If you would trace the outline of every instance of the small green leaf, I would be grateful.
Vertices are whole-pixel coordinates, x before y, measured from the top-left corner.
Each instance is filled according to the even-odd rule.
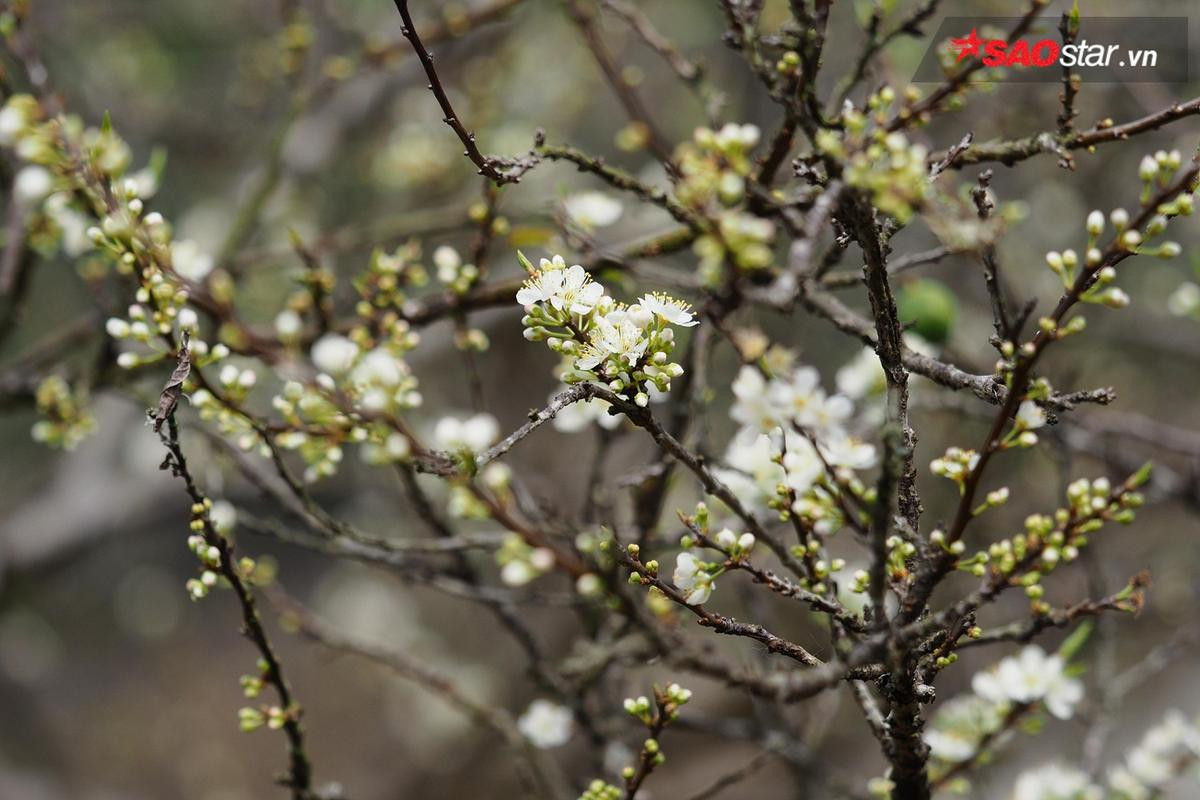
[[[1058,655],[1066,662],[1072,661],[1086,643],[1093,629],[1093,623],[1085,621],[1077,627],[1063,642],[1058,651]]]
[[[535,274],[537,270],[526,256],[519,250],[517,250],[517,257],[523,268],[530,274]]]

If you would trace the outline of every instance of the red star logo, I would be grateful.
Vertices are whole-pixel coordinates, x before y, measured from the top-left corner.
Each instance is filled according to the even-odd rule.
[[[984,41],[977,36],[976,28],[972,28],[969,36],[960,39],[952,38],[951,41],[952,46],[957,47],[958,51],[957,61],[961,61],[968,56],[973,56],[978,57],[980,48]]]

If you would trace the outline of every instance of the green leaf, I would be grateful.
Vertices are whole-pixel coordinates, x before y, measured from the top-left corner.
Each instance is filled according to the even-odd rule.
[[[1069,662],[1075,658],[1087,641],[1094,627],[1092,623],[1086,621],[1081,624],[1067,637],[1059,648],[1058,655],[1062,658],[1064,662]]]

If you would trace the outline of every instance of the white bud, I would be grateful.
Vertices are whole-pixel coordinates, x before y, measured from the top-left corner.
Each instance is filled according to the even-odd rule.
[[[108,319],[105,326],[107,334],[116,339],[122,339],[128,336],[130,332],[130,326],[125,320],[114,317]]]
[[[1144,181],[1151,181],[1157,176],[1159,169],[1159,162],[1151,155],[1144,156],[1139,165],[1139,177]]]
[[[1105,224],[1104,214],[1098,210],[1093,210],[1088,216],[1086,222],[1086,230],[1092,236],[1098,236],[1103,232]]]

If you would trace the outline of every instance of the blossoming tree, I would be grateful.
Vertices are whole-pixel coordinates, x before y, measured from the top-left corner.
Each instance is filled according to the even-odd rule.
[[[1058,575],[1132,521],[1154,479],[1149,466],[1067,481],[1056,505],[1023,507],[1015,530],[998,509],[1026,501],[1022,486],[997,483],[995,464],[1025,460],[1083,404],[1111,402],[1111,390],[1072,387],[1070,374],[1045,359],[1066,339],[1086,336],[1085,320],[1129,305],[1121,276],[1139,262],[1181,254],[1166,234],[1189,223],[1200,161],[1172,149],[1148,154],[1084,220],[1060,220],[1061,247],[1044,258],[1057,288],[1027,305],[1002,278],[997,243],[1020,222],[1019,207],[996,199],[989,164],[1017,165],[1050,153],[1063,163],[1137,145],[1135,137],[1196,116],[1198,99],[1131,120],[1076,127],[1077,79],[1065,75],[1058,123],[1021,139],[935,138],[930,128],[994,78],[975,58],[949,64],[943,82],[926,89],[882,84],[872,75],[892,40],[918,35],[939,4],[871,11],[856,69],[829,89],[822,73],[830,2],[794,0],[770,23],[759,1],[718,2],[725,40],[775,109],[766,127],[725,120],[715,85],[633,2],[569,0],[564,7],[630,117],[617,134],[633,171],[531,130],[532,147],[510,156],[484,153],[429,47],[499,18],[520,2],[466,3],[441,25],[413,20],[408,0],[397,0],[395,57],[415,55],[435,106],[484,185],[469,253],[433,236],[374,251],[349,280],[327,268],[314,246],[293,232],[291,246],[304,271],[298,286],[257,322],[238,299],[250,269],[240,265],[265,201],[260,197],[221,249],[179,237],[154,204],[163,164],[136,169],[119,119],[87,120],[65,107],[26,29],[29,6],[7,3],[1,22],[17,71],[0,115],[15,207],[0,273],[4,293],[55,252],[86,262],[108,344],[90,367],[71,357],[80,337],[60,337],[39,350],[3,389],[40,409],[34,439],[70,451],[96,428],[88,395],[111,390],[139,399],[192,521],[177,537],[197,558],[189,596],[233,595],[248,639],[241,730],[279,729],[288,753],[280,785],[295,798],[356,797],[353,776],[328,776],[306,739],[305,688],[290,684],[268,618],[325,645],[386,663],[496,734],[532,798],[680,797],[658,768],[680,747],[676,726],[753,742],[760,751],[695,798],[738,784],[752,797],[756,769],[771,758],[795,766],[809,796],[921,798],[959,791],[1021,731],[1081,713],[1091,618],[1139,610],[1147,577],[1128,573],[1098,596],[1051,601]],[[335,558],[367,561],[479,605],[524,651],[536,697],[525,709],[480,701],[411,653],[386,651],[340,632],[282,589],[290,583],[253,554],[271,545],[240,533],[263,533]],[[1011,788],[1016,798],[1153,798],[1200,756],[1200,731],[1176,711],[1104,771],[1064,750],[1054,763],[1033,763]],[[995,364],[970,370],[939,334],[954,299],[896,288],[899,274],[956,255],[973,266],[989,298]],[[683,141],[672,142],[607,47],[597,11],[627,25],[682,84],[708,98],[707,114]],[[851,699],[885,766],[851,775],[827,774],[815,761],[789,710],[842,694]],[[493,308],[530,343],[508,375],[541,374],[558,386],[520,425],[502,425],[490,410],[479,365],[492,346],[478,315]],[[395,535],[389,520],[366,526],[336,516],[316,494],[353,457],[398,478],[419,535]],[[564,198],[553,235],[523,242],[499,205],[557,162],[575,166],[598,186]],[[538,438],[571,449],[587,435],[602,443],[579,510],[560,503],[562,487],[535,487],[508,460]],[[411,364],[433,323],[449,321],[461,359],[451,370],[475,408],[458,415],[424,401],[425,375]],[[919,464],[914,410],[943,403],[985,420],[984,431]],[[852,341],[852,358],[824,375],[782,331],[780,320],[812,319]],[[533,601],[570,617],[577,639],[570,658],[549,654],[521,607]],[[692,680],[708,693],[753,701],[753,724],[689,719]],[[210,461],[268,498],[272,516],[251,519],[210,487]],[[357,60],[332,56],[302,98],[318,104],[325,86],[373,68],[370,48]],[[658,229],[626,246],[604,237],[634,207],[657,211]],[[297,3],[283,45],[290,59],[313,58],[312,22]],[[961,655],[990,646],[995,663],[942,692]],[[942,241],[930,252],[893,253],[893,238],[922,226]],[[585,771],[556,758],[556,748],[585,738],[594,755]],[[1200,301],[1190,282],[1171,295],[1172,311],[1193,316]],[[646,445],[637,463],[606,464],[616,443]],[[1034,1],[1010,34],[1019,37],[1044,9]],[[1056,628],[1071,631],[1044,647],[1032,641]],[[1063,18],[1064,36],[1078,28],[1078,13]],[[655,676],[631,690],[629,673]]]

